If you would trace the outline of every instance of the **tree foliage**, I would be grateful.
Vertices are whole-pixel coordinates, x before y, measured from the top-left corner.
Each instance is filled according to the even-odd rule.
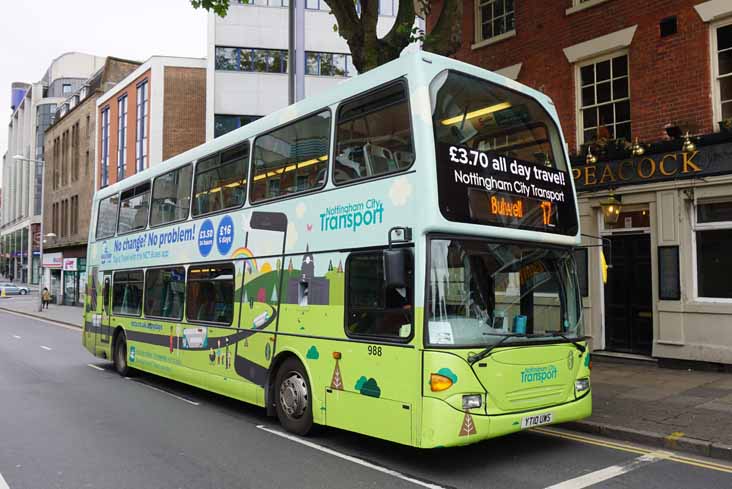
[[[444,55],[454,54],[462,43],[462,24],[463,0],[400,0],[394,24],[387,34],[380,39],[377,34],[378,10],[379,0],[324,0],[329,7],[337,22],[336,30],[347,43],[350,49],[354,65],[358,71],[362,73],[397,58],[403,49],[410,43],[417,40],[422,41],[424,50]],[[229,10],[230,0],[189,0],[194,8],[202,8],[224,17]],[[440,14],[427,34],[414,26],[417,14],[426,18],[434,11]]]

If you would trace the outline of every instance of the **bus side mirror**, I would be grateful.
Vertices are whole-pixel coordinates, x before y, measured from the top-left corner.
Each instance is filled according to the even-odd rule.
[[[409,286],[409,268],[411,265],[411,254],[410,250],[403,248],[397,249],[388,249],[383,251],[383,261],[385,288],[405,288]]]

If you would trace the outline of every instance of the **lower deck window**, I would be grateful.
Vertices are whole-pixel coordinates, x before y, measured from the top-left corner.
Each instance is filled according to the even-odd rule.
[[[127,271],[118,272],[114,273],[113,293],[112,310],[113,314],[138,316],[141,314],[143,294],[143,273],[140,269]]]
[[[188,275],[186,311],[186,316],[189,321],[211,322],[225,324],[231,324],[233,319],[234,299],[234,267],[230,264],[216,264],[189,268]]]
[[[346,265],[347,284],[346,331],[349,336],[371,336],[393,338],[407,338],[411,336],[413,320],[413,281],[409,281],[409,286],[405,288],[385,287],[382,252],[352,254],[348,259]]]
[[[179,320],[182,319],[185,290],[185,269],[182,267],[174,267],[176,268],[154,269],[147,270],[145,285],[145,315],[153,317],[168,318]]]

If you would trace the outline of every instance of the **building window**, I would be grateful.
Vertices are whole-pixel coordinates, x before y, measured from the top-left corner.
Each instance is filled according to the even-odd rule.
[[[118,124],[117,145],[118,149],[117,162],[117,182],[125,177],[127,146],[127,97],[126,95],[118,99]]]
[[[109,127],[110,123],[109,119],[110,115],[108,106],[102,110],[101,125],[101,176],[100,174],[101,182],[101,187],[109,186]]]
[[[214,117],[214,136],[215,138],[239,128],[262,117],[263,116],[241,115],[232,115],[216,114]]]
[[[357,73],[352,63],[352,57],[348,54],[312,52],[306,52],[305,71],[305,75],[330,76],[355,76]]]
[[[70,234],[73,236],[78,233],[78,221],[79,211],[78,200],[78,196],[71,196],[71,202],[70,221],[71,219]]]
[[[697,292],[699,297],[732,299],[732,283],[729,279],[729,270],[732,270],[732,255],[728,252],[732,244],[732,200],[720,200],[701,203],[696,206],[696,221],[695,234],[696,242]]]
[[[732,24],[716,28],[715,38],[716,42],[715,68],[717,78],[721,119],[724,120],[732,117]]]
[[[72,91],[72,85],[69,83],[65,83],[63,84],[62,85],[62,93],[63,95],[67,95],[71,93]]]
[[[148,164],[148,149],[147,145],[148,139],[148,120],[149,104],[148,81],[143,81],[137,87],[137,121],[136,144],[136,172],[144,171]]]
[[[215,70],[227,71],[261,72],[274,73],[287,73],[288,65],[288,54],[286,50],[241,48],[231,47],[215,47]]]
[[[72,157],[73,158],[72,165],[72,181],[76,181],[79,179],[80,159],[80,127],[79,122],[76,122],[72,129],[72,146],[73,150]]]
[[[515,31],[515,13],[514,0],[476,0],[476,11],[477,22],[476,29],[476,42],[489,40],[508,33]]]
[[[631,140],[631,122],[629,88],[628,55],[621,55],[579,66],[580,88],[580,113],[581,141],[587,143],[601,139],[620,139]]]

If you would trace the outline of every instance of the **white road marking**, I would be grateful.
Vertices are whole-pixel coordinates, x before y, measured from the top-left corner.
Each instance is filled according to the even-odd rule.
[[[546,489],[582,489],[599,483],[622,475],[647,465],[669,458],[671,454],[661,451],[656,451],[640,456],[625,463],[611,466],[547,487]]]
[[[380,466],[352,456],[347,455],[314,443],[302,439],[302,438],[269,428],[263,425],[256,425],[259,429],[320,451],[343,459],[351,462],[377,471],[408,482],[417,485],[431,489],[445,489],[443,486],[419,480],[401,473],[397,471]]]
[[[10,489],[9,486],[3,477],[1,473],[0,475],[0,489]]]
[[[151,385],[144,382],[137,381],[129,377],[125,377],[126,380],[131,380],[137,384],[144,386],[156,391],[163,393],[180,400],[195,406],[199,406],[201,404],[198,402],[196,402],[177,395],[165,390]]]
[[[51,351],[53,349],[49,347],[44,345],[42,345],[39,347],[47,351]]]
[[[97,370],[104,371],[105,369],[100,367],[96,365],[90,364],[88,364],[86,365],[92,368]]]
[[[21,336],[17,335],[13,335],[12,334],[13,338],[17,339],[21,339]]]

